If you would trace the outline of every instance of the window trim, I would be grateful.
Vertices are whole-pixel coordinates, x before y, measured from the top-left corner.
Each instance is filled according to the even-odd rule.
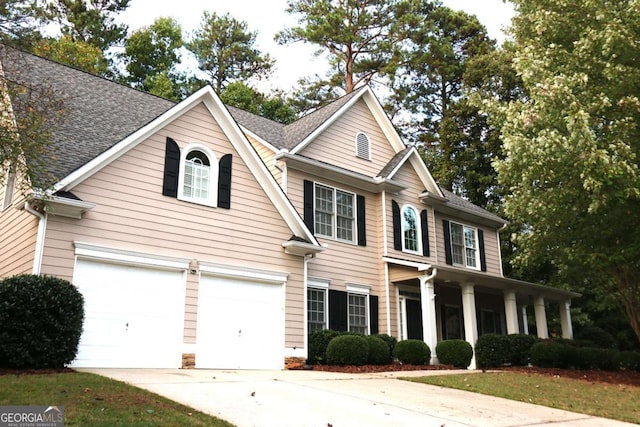
[[[357,202],[357,194],[353,192],[329,185],[317,182],[313,182],[313,211],[314,229],[317,236],[345,243],[357,244],[357,219],[358,215]],[[316,201],[317,200],[316,193],[318,186],[319,186],[332,191],[332,196],[331,231],[332,235],[326,235],[321,233],[316,222],[316,214],[317,210]],[[338,238],[337,206],[336,195],[338,191],[350,195],[352,202],[352,210],[353,214],[351,217],[352,224],[351,231],[351,238],[350,240]]]
[[[422,240],[421,218],[419,213],[417,209],[413,206],[409,204],[406,204],[402,206],[400,213],[400,219],[402,251],[418,255],[423,255]],[[406,248],[405,231],[406,231],[404,217],[405,211],[410,209],[413,213],[415,218],[415,233],[416,231],[415,238],[417,247],[416,250]]]
[[[449,236],[451,247],[452,265],[480,271],[481,269],[480,242],[479,241],[478,228],[453,221],[449,221]],[[462,227],[463,251],[462,258],[465,263],[456,263],[453,254],[453,250],[454,246],[453,237],[452,226],[455,225]],[[465,230],[467,229],[472,230],[474,234],[475,247],[473,248],[475,252],[475,266],[467,265],[467,261],[466,250],[467,249],[465,237]]]
[[[312,278],[307,279],[307,292],[310,290],[324,291],[324,322],[323,329],[329,329],[329,317],[330,313],[329,306],[329,285],[330,281],[326,279]],[[309,333],[308,301],[308,293],[307,298],[306,305],[305,309],[307,314],[307,333]]]
[[[367,134],[363,131],[358,131],[356,134],[354,142],[355,142],[355,153],[356,157],[366,160],[371,161],[371,140]],[[359,139],[361,135],[366,139],[366,148],[367,152],[365,157],[363,154],[360,149],[361,145],[359,143]]]
[[[219,167],[218,160],[214,153],[207,147],[203,144],[199,143],[192,143],[180,150],[180,169],[178,181],[178,191],[177,198],[180,200],[202,205],[213,207],[217,207],[218,195],[218,183]],[[206,199],[187,196],[184,193],[184,178],[186,170],[186,161],[188,154],[194,151],[199,151],[209,158],[209,181],[208,196]]]

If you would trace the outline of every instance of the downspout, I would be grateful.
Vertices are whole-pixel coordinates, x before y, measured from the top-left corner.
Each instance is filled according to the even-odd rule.
[[[24,210],[38,218],[38,230],[35,248],[34,261],[33,265],[32,274],[36,275],[40,274],[45,240],[45,235],[47,219],[47,215],[39,212],[33,208],[31,204],[27,201],[24,206]]]
[[[384,264],[385,272],[384,270],[385,278],[385,299],[386,321],[387,334],[391,336],[390,301],[390,286],[389,269],[388,264],[386,261]],[[387,239],[387,229],[386,206],[386,191],[382,191],[381,197],[382,205],[382,210],[381,208],[382,215],[383,237],[383,256],[388,256]]]
[[[308,300],[307,302],[308,278],[308,262],[315,258],[315,254],[306,254],[303,258],[303,279],[304,283],[303,288],[303,308],[304,306],[303,315],[303,340],[304,350],[306,354],[304,358],[309,359],[308,334],[307,327],[308,317],[307,308]]]

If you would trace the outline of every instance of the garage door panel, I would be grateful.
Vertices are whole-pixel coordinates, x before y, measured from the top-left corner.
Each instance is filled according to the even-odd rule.
[[[79,367],[181,367],[181,348],[184,320],[184,298],[185,286],[182,272],[152,269],[84,260],[79,260],[74,275],[74,282],[85,298],[85,321],[77,358],[72,365]]]
[[[196,366],[200,368],[245,369],[281,369],[283,364],[284,330],[283,288],[281,284],[268,284],[237,279],[207,277],[203,276],[199,285],[197,332],[196,341],[197,345]]]

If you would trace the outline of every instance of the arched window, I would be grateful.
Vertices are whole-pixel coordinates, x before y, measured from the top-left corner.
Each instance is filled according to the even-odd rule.
[[[402,210],[402,234],[403,238],[402,243],[402,248],[404,251],[415,252],[420,252],[420,235],[418,215],[416,210],[411,206],[405,206]]]
[[[207,147],[196,144],[192,144],[184,148],[181,153],[181,164],[179,182],[179,189],[178,198],[184,200],[216,207],[217,195],[218,163],[214,155]]]

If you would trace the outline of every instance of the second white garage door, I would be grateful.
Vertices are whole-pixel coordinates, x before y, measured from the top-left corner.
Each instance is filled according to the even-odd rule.
[[[202,275],[198,293],[198,309],[196,339],[197,346],[196,361],[196,368],[233,369],[282,369],[284,362],[284,332],[283,285],[258,282],[242,279],[206,276]]]

